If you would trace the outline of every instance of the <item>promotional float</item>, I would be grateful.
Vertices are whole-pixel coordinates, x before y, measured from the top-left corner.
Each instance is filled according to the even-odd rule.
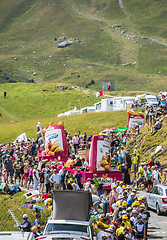
[[[62,122],[56,125],[56,124],[52,122],[44,129],[42,129],[42,127],[40,123],[38,123],[37,128],[38,133],[37,134],[37,138],[39,147],[38,154],[39,160],[40,162],[42,158],[44,160],[46,159],[54,161],[60,159],[62,160],[60,161],[66,162],[68,158],[67,143],[66,136],[64,128],[64,123]]]
[[[128,127],[131,128],[138,124],[140,128],[141,127],[144,125],[144,114],[141,112],[136,113],[132,111],[127,111],[128,115]]]
[[[76,160],[72,160],[70,156],[68,156],[67,142],[64,127],[63,121],[56,125],[55,123],[51,122],[44,130],[39,122],[37,128],[38,134],[37,132],[37,137],[39,148],[38,153],[39,161],[43,160],[54,161],[58,164],[60,170],[64,164],[66,167],[68,171],[69,169],[74,176],[77,172],[77,168],[74,167],[75,161]],[[93,134],[92,140],[89,152],[89,156],[87,160],[89,165],[89,171],[81,171],[83,177],[84,183],[89,178],[93,179],[94,178],[93,174],[97,173],[97,178],[101,179],[104,188],[111,188],[111,184],[116,176],[118,180],[122,180],[122,171],[116,170],[117,169],[112,169],[110,161],[110,143],[108,137],[105,135]]]
[[[104,188],[111,188],[111,184],[112,184],[115,177],[117,177],[118,180],[122,180],[122,171],[116,170],[117,169],[112,169],[110,159],[110,143],[107,136],[105,135],[94,135],[92,139],[89,157],[89,161],[90,171],[88,172],[82,172],[84,180],[85,182],[87,179],[88,178],[93,178],[93,174],[95,173],[97,174],[97,178],[100,178]]]
[[[99,135],[97,134],[92,137],[92,140],[89,155],[89,166],[90,170],[88,171],[81,171],[83,178],[83,179],[85,183],[88,178],[92,179],[94,178],[93,174],[97,173],[97,178],[100,179],[103,184],[103,188],[111,189],[111,184],[112,184],[115,177],[117,177],[118,180],[122,180],[122,171],[116,170],[117,169],[112,169],[110,165],[110,144],[107,136],[105,135]],[[76,172],[77,174],[77,169],[72,168],[72,166],[75,163],[74,160],[68,160],[65,165],[67,167],[71,166],[71,168],[67,169],[68,171],[69,169],[74,176]]]

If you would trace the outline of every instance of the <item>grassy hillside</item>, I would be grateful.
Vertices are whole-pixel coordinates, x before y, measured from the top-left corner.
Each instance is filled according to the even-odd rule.
[[[0,23],[0,82],[28,82],[33,80],[38,83],[45,82],[71,83],[85,88],[88,83],[93,79],[96,83],[90,86],[91,89],[96,90],[100,88],[102,80],[109,81],[114,81],[116,90],[159,90],[167,88],[166,46],[159,44],[153,44],[152,40],[135,37],[138,36],[156,38],[162,42],[167,44],[166,28],[166,18],[167,2],[164,0],[160,1],[154,0],[133,0],[123,1],[123,7],[119,5],[119,1],[115,0],[84,0],[60,0],[32,0],[28,1],[24,0],[19,0],[15,1],[11,0],[0,0],[0,12],[1,16]],[[65,37],[73,41],[73,44],[65,48],[58,48],[58,44]],[[121,25],[121,27],[110,27],[114,25]],[[122,66],[128,63],[132,64],[127,66]]]
[[[7,195],[3,195],[1,192],[0,199],[0,211],[1,209],[0,220],[1,224],[0,225],[0,231],[9,231],[16,231],[20,230],[14,225],[16,224],[8,210],[9,208],[14,214],[19,223],[23,221],[22,215],[26,213],[29,217],[28,219],[31,223],[33,225],[35,218],[32,212],[33,212],[32,209],[27,208],[27,207],[22,208],[22,205],[27,201],[25,197],[22,195],[26,192],[19,192],[21,193],[17,193],[13,196]],[[41,225],[44,225],[45,224],[47,219],[50,215],[50,211],[46,210],[41,214],[41,222],[40,220]],[[42,203],[38,204],[43,207],[44,207],[44,204]]]
[[[113,127],[126,126],[128,121],[128,117],[126,112],[102,112],[100,113],[90,113],[80,114],[72,116],[59,118],[54,117],[46,118],[38,118],[34,120],[27,120],[23,122],[8,123],[4,123],[0,124],[0,137],[1,135],[0,143],[7,142],[11,142],[15,140],[21,133],[25,132],[28,138],[36,138],[36,128],[37,122],[41,122],[41,123],[45,128],[49,123],[49,122],[53,121],[56,123],[60,122],[58,121],[63,121],[66,129],[69,132],[73,135],[80,130],[82,133],[85,131],[89,134],[93,134],[93,131],[99,132],[103,130],[108,127]]]
[[[3,115],[0,118],[0,122],[4,122],[11,121],[21,121],[40,118],[56,117],[60,113],[70,110],[74,109],[75,106],[79,109],[86,106],[92,105],[99,100],[95,97],[95,93],[83,91],[82,93],[82,89],[74,90],[72,85],[65,85],[67,89],[63,91],[59,91],[59,87],[64,86],[64,85],[57,85],[52,83],[48,84],[42,84],[30,83],[32,84],[24,83],[14,83],[12,84],[4,84],[0,85],[0,91],[1,89],[0,98],[0,113]],[[5,89],[7,93],[7,97],[5,100],[3,97],[3,93]]]
[[[143,129],[141,134],[136,137],[130,142],[129,141],[128,148],[131,152],[135,146],[136,145],[138,145],[139,148],[141,153],[140,155],[141,157],[141,161],[146,162],[150,161],[151,160],[151,156],[153,156],[157,159],[156,160],[160,161],[162,165],[167,166],[167,158],[166,154],[167,150],[167,118],[166,116],[163,120],[163,125],[162,129],[158,131],[153,135],[151,133],[151,128],[147,126]],[[159,152],[155,153],[157,146],[162,146],[162,148]]]

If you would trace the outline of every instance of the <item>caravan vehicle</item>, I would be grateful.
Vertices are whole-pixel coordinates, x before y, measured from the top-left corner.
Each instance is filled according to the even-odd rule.
[[[57,117],[71,116],[77,114],[81,113],[79,109],[78,111],[76,107],[72,110],[68,111],[64,113],[58,114]]]
[[[113,111],[113,98],[105,98],[107,99],[102,99],[101,102],[96,103],[94,104],[95,106],[96,112],[98,112],[103,111],[101,112],[108,111]]]
[[[94,104],[96,108],[96,111],[116,111],[127,110],[128,105],[129,105],[129,109],[133,103],[134,105],[135,99],[135,97],[116,97],[114,98],[110,98],[102,99],[101,102],[96,103]]]
[[[145,106],[149,106],[153,105],[151,106],[156,107],[158,106],[158,101],[156,96],[154,95],[146,94],[142,94],[144,95],[140,95],[136,97],[137,102],[138,100],[139,106],[147,107]]]
[[[127,110],[129,104],[129,109],[133,103],[134,105],[135,99],[135,97],[116,97],[114,98],[113,99],[113,111],[116,111]]]
[[[94,104],[95,107],[95,111],[98,112],[100,111],[101,107],[101,102],[101,101]]]
[[[95,112],[96,109],[95,106],[91,106],[89,107],[85,107],[80,109],[80,113],[86,113]]]

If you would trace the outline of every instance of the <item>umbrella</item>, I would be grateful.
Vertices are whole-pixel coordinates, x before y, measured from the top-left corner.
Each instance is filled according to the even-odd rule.
[[[119,127],[115,129],[115,132],[118,132],[123,133],[129,129],[129,127]]]
[[[103,130],[102,133],[108,133],[106,132],[115,133],[115,128],[107,128]]]

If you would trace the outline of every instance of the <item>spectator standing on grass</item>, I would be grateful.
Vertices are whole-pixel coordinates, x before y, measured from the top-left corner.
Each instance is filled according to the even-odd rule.
[[[4,93],[4,99],[5,99],[7,94],[5,90]]]
[[[49,179],[50,179],[51,172],[48,168],[44,181],[46,189],[46,193],[50,193],[50,183]]]
[[[160,177],[159,172],[156,165],[153,167],[152,166],[153,174],[152,172],[153,186],[154,186],[158,184],[159,184],[160,180]]]
[[[39,177],[39,173],[37,169],[38,167],[36,164],[34,167],[33,174],[34,188],[34,190],[37,190],[38,186]]]
[[[61,177],[59,173],[58,174],[57,169],[54,169],[53,173],[54,172],[53,174],[49,179],[50,182],[54,184],[54,190],[57,190],[55,189],[60,190],[61,185],[60,181],[60,177]]]
[[[108,198],[109,196],[106,188],[105,190],[104,188],[103,192],[105,192],[101,195],[100,200],[102,201],[103,207],[103,212],[105,216],[106,216],[106,215],[109,211],[109,203]]]
[[[3,173],[4,183],[7,183],[8,176],[7,175],[7,170],[5,169],[4,168]]]
[[[39,175],[40,175],[40,183],[41,193],[43,194],[44,185],[45,175],[45,168],[43,168]]]
[[[76,132],[74,138],[73,136],[73,141],[75,152],[76,155],[78,153],[79,145],[79,137],[78,137]]]
[[[80,171],[80,169],[78,169],[76,175],[75,173],[75,178],[76,182],[81,190],[82,188],[83,190],[83,184],[84,182],[82,174]]]
[[[16,185],[16,181],[18,177],[19,179],[19,184],[20,186],[21,178],[20,172],[21,168],[21,163],[18,157],[17,159],[13,166],[15,173],[14,178],[14,182]]]
[[[146,173],[147,187],[148,191],[150,191],[151,190],[153,185],[152,176],[153,171],[152,170],[150,166],[148,166]]]
[[[67,186],[71,179],[72,182],[73,180],[73,176],[70,170],[68,170],[65,178],[65,184],[67,189]]]
[[[34,165],[32,165],[29,170],[28,183],[28,187],[27,187],[29,191],[29,189],[30,185],[33,180],[33,175]]]
[[[13,168],[13,164],[12,159],[10,155],[7,155],[6,159],[4,161],[4,165],[7,172],[7,181],[8,183],[8,178],[10,174],[10,179],[12,184],[13,182],[13,172],[14,172]]]

